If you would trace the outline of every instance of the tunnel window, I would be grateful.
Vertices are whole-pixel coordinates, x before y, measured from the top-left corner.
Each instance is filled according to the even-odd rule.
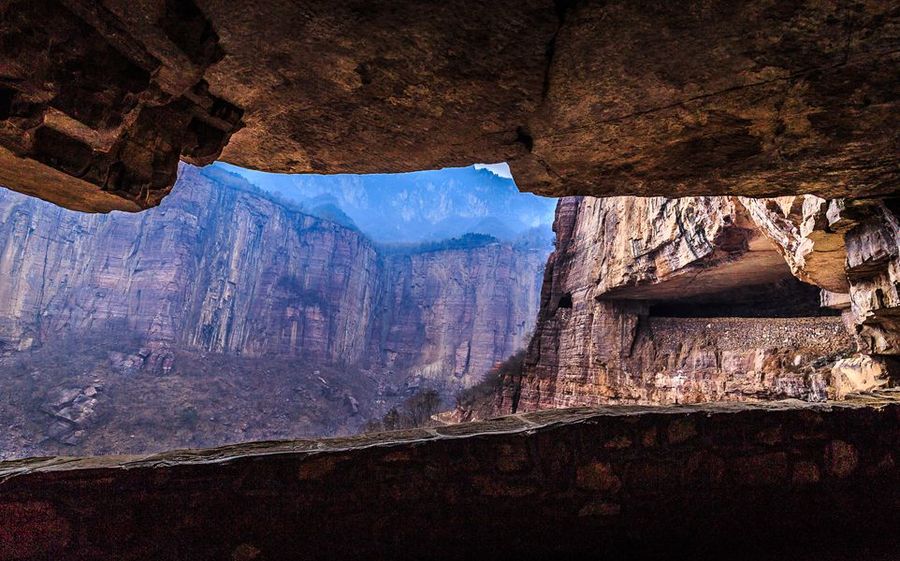
[[[28,302],[27,320],[19,321],[19,308],[0,305],[0,427],[15,427],[0,434],[0,460],[29,456],[146,453],[262,440],[336,436],[443,424],[433,417],[451,410],[463,391],[468,399],[492,393],[505,378],[520,374],[524,351],[538,319],[543,271],[555,239],[552,229],[556,200],[518,191],[506,163],[488,163],[469,167],[399,174],[347,175],[290,175],[262,173],[222,164],[199,167],[181,164],[177,183],[162,205],[140,213],[82,214],[0,189],[0,256],[0,270],[21,272],[22,302]],[[84,147],[44,128],[36,144],[64,146],[70,166],[82,166]],[[217,132],[198,120],[189,125],[196,138],[190,156],[203,159]],[[0,87],[0,118],[11,96]],[[93,248],[74,261],[70,251],[81,246]]]
[[[749,286],[687,298],[652,301],[648,315],[658,317],[808,317],[841,315],[839,310],[821,307],[820,302],[820,289],[793,278],[788,278],[776,283],[754,286]]]

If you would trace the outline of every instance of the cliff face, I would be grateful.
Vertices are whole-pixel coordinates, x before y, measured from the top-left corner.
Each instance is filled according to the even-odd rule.
[[[539,304],[540,274],[548,252],[535,249],[516,249],[507,245],[492,244],[474,249],[455,249],[389,256],[386,260],[386,268],[389,273],[373,348],[382,350],[384,363],[390,368],[418,372],[424,378],[443,382],[455,387],[468,387],[475,383],[496,363],[526,345],[532,332]]]
[[[23,349],[68,334],[120,327],[144,336],[156,349],[171,346],[254,357],[293,356],[337,364],[363,364],[436,378],[450,373],[468,385],[493,364],[524,344],[536,314],[539,273],[546,253],[494,242],[472,248],[384,254],[358,231],[294,211],[255,192],[239,179],[220,171],[184,168],[178,191],[156,211],[139,215],[80,215],[7,191],[0,192],[0,272],[10,281],[0,284],[0,339],[5,348]]]
[[[669,403],[792,397],[816,401],[835,391],[831,372],[837,358],[854,353],[857,344],[837,311],[821,309],[818,288],[798,281],[792,274],[803,267],[784,258],[788,251],[759,223],[759,209],[774,203],[743,201],[730,197],[657,198],[641,199],[619,198],[565,198],[559,202],[556,221],[557,247],[547,264],[536,333],[530,344],[522,379],[508,381],[500,399],[500,408],[524,410],[601,403]],[[805,278],[833,278],[820,271]],[[815,264],[819,253],[807,260]]]
[[[900,356],[900,254],[900,205],[897,198],[881,200],[825,200],[811,195],[782,198],[768,202],[749,199],[743,200],[765,233],[777,243],[795,275],[823,287],[823,304],[842,309],[852,327],[862,351],[884,357]]]
[[[290,212],[261,197],[217,184],[196,170],[186,168],[178,195],[158,212],[141,215],[86,216],[70,212],[2,191],[2,271],[12,282],[2,284],[2,338],[19,347],[72,332],[98,330],[117,323],[159,344],[184,344],[198,349],[259,355],[266,352],[311,355],[322,360],[357,360],[364,351],[372,296],[380,280],[377,254],[371,243],[357,232],[302,214]]]

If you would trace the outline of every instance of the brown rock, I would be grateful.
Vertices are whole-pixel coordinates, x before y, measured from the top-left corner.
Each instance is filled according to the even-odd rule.
[[[779,485],[788,477],[790,470],[787,459],[787,455],[783,452],[774,452],[767,454],[763,454],[736,459],[732,462],[731,467],[736,483],[740,485],[760,486],[765,485]]]
[[[792,478],[792,482],[795,484],[801,485],[817,483],[820,479],[820,472],[818,466],[811,462],[799,462],[794,465]]]
[[[680,444],[696,436],[696,429],[693,422],[688,419],[679,419],[672,422],[668,428],[668,440],[670,444]]]
[[[836,293],[845,293],[850,290],[845,267],[847,256],[843,233],[853,224],[840,218],[840,200],[829,201],[810,195],[770,199],[754,199],[742,198],[741,201],[763,233],[771,239],[785,258],[793,274],[802,280]]]
[[[240,545],[232,552],[231,557],[232,561],[252,561],[256,559],[260,559],[262,552],[251,544],[245,544]]]
[[[522,444],[519,445],[513,444],[502,445],[498,450],[497,466],[499,471],[505,473],[510,473],[526,469],[530,464],[527,448]]]
[[[811,196],[763,200],[741,199],[755,221],[781,252],[797,277],[826,289],[822,298],[823,305],[845,310],[848,323],[857,335],[861,351],[887,355],[900,353],[900,324],[897,319],[900,308],[900,295],[897,288],[900,277],[900,219],[894,198],[883,201],[837,199],[828,201]]]
[[[809,192],[828,197],[886,194],[897,182],[895,13],[891,1],[875,0],[853,10],[839,3],[692,2],[664,5],[616,1],[567,2],[503,0],[482,4],[453,0],[424,8],[415,2],[270,2],[248,5],[218,0],[134,2],[15,1],[4,7],[0,61],[5,69],[0,100],[0,182],[73,208],[134,210],[158,203],[172,185],[178,158],[201,164],[219,157],[240,165],[283,172],[388,172],[507,160],[524,189],[556,194],[694,195],[731,193],[756,196]]]
[[[621,505],[615,503],[603,501],[594,501],[587,504],[580,509],[578,515],[581,516],[600,516],[598,517],[614,516],[620,514],[621,510]]]
[[[600,462],[594,462],[578,469],[577,474],[577,485],[582,488],[609,494],[615,494],[620,489],[622,485],[621,481],[608,463]]]
[[[473,559],[487,550],[500,560],[578,558],[682,560],[685,551],[701,551],[703,558],[808,561],[857,558],[863,543],[867,559],[894,559],[898,550],[895,530],[900,508],[897,466],[886,465],[886,455],[895,453],[900,405],[895,391],[873,396],[823,405],[795,402],[682,406],[678,410],[631,406],[529,413],[447,430],[394,432],[336,439],[260,442],[197,451],[181,450],[155,455],[81,458],[53,457],[0,463],[0,551],[3,559],[226,559],[240,555],[276,561],[301,558],[310,560],[411,558],[428,560],[436,554],[446,560]],[[702,449],[690,442],[664,450],[605,448],[609,434],[629,434],[654,427],[661,433],[676,419],[690,417],[704,441]],[[854,443],[860,465],[838,484],[825,478],[800,485],[789,484],[796,466],[819,465],[828,442]],[[491,460],[504,445],[527,448],[542,468],[501,474]],[[755,442],[740,436],[757,434],[775,423],[784,427],[786,439],[761,455]],[[340,460],[340,468],[324,472],[313,482],[293,477],[305,465],[330,457]],[[792,435],[806,430],[810,415],[817,416],[826,440],[798,446]],[[575,485],[577,474],[605,490],[621,485],[616,495]],[[411,461],[384,463],[384,459],[400,452]],[[28,535],[34,540],[9,540]]]
[[[818,289],[795,280],[781,252],[756,223],[741,201],[718,196],[677,199],[565,198],[559,202],[555,224],[557,245],[546,266],[538,324],[525,361],[525,375],[508,383],[499,407],[521,410],[609,403],[679,403],[785,397],[825,400],[833,353],[851,353],[856,345],[839,316],[822,316]]]
[[[850,443],[840,440],[833,440],[826,448],[826,465],[829,474],[839,478],[845,478],[855,471],[859,463],[859,458],[857,449]]]
[[[338,462],[333,456],[324,456],[320,458],[313,458],[301,465],[298,471],[298,476],[300,480],[310,480],[319,479],[334,471]]]
[[[59,515],[54,507],[47,502],[29,501],[27,502],[6,502],[0,506],[0,559],[20,559],[58,555],[71,541],[71,527],[69,521]]]
[[[871,390],[885,385],[889,382],[884,375],[883,368],[879,362],[868,356],[862,355],[837,361],[832,368],[832,376],[831,385],[836,397],[841,398],[851,393]]]

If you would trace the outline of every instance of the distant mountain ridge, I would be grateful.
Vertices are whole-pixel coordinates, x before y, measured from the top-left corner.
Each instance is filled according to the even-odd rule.
[[[296,204],[306,212],[318,216],[339,211],[335,217],[345,216],[367,236],[380,243],[410,243],[429,242],[453,238],[469,233],[485,234],[510,242],[531,228],[542,228],[550,233],[556,200],[519,192],[512,179],[499,176],[488,169],[456,168],[400,174],[342,175],[288,175],[257,172],[223,164],[214,164],[218,168],[241,176],[251,183],[283,200]]]

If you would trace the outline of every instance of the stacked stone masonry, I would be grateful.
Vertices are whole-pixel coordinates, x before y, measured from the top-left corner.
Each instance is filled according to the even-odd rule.
[[[471,559],[489,552],[496,560],[577,558],[680,559],[827,560],[857,558],[888,561],[900,548],[894,525],[900,513],[900,404],[891,392],[830,405],[795,402],[667,407],[626,407],[544,411],[470,424],[331,440],[257,443],[211,450],[175,452],[143,457],[40,458],[0,464],[0,556],[1,560],[198,559]]]

